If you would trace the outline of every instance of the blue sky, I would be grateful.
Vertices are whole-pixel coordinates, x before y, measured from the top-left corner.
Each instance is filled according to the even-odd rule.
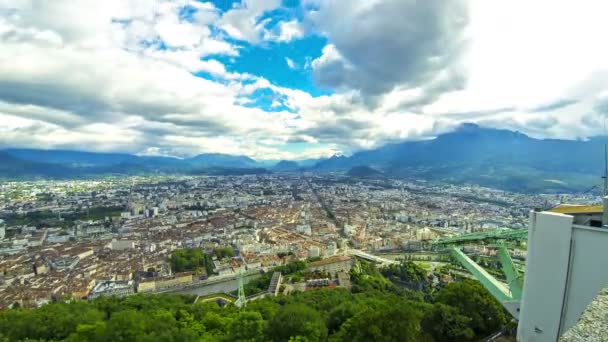
[[[400,141],[432,138],[465,122],[520,131],[535,137],[578,139],[600,134],[604,118],[608,113],[608,47],[603,43],[608,24],[603,15],[608,9],[607,3],[588,0],[581,2],[473,0],[418,1],[414,0],[243,0],[234,1],[174,0],[64,0],[42,1],[0,0],[0,147],[53,148],[125,152],[148,155],[190,156],[210,152],[244,155],[266,160],[320,158],[339,153],[347,154]]]

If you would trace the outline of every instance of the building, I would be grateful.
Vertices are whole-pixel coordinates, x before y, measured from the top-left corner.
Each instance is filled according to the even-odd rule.
[[[110,248],[113,250],[120,250],[131,249],[135,248],[135,242],[130,240],[113,240],[110,244]]]
[[[330,285],[330,280],[327,278],[324,278],[320,279],[311,279],[306,281],[306,286],[307,288],[312,287],[325,287]]]
[[[416,232],[416,239],[422,241],[424,241],[433,240],[436,236],[430,229],[425,227],[425,228],[418,229]]]
[[[351,225],[347,224],[345,224],[343,230],[344,234],[349,237],[353,237],[356,232],[355,227]]]
[[[6,232],[6,226],[4,220],[0,219],[0,240],[3,240],[5,238]]]
[[[159,208],[158,207],[154,207],[145,210],[145,216],[148,217],[154,217],[158,216],[159,210]]]
[[[102,281],[95,286],[91,292],[89,297],[91,299],[103,296],[124,296],[134,293],[134,287],[132,281]]]
[[[50,264],[52,269],[59,272],[65,271],[69,271],[75,268],[78,263],[79,263],[80,259],[78,256],[68,256],[66,257],[62,257],[52,260]]]
[[[591,226],[594,227],[601,227],[602,225],[603,205],[595,205],[591,206],[585,205],[571,205],[563,204],[549,210],[549,212],[563,214],[572,216],[574,224]]]
[[[155,288],[158,290],[189,284],[193,281],[193,274],[190,272],[185,272],[181,273],[176,273],[173,277],[169,278],[160,278],[156,280]]]
[[[335,255],[337,251],[337,245],[335,241],[331,241],[326,244],[324,256],[325,255],[326,257],[330,257]]]
[[[179,286],[187,285],[193,282],[193,274],[190,272],[184,272],[182,273],[177,273],[171,277],[155,277],[143,279],[137,282],[137,292],[142,293],[156,291]]]
[[[308,250],[308,257],[311,258],[315,258],[320,256],[320,248],[317,246],[311,246]]]
[[[139,281],[137,284],[137,292],[140,293],[151,292],[156,290],[156,281],[153,277],[152,279],[148,279]]]
[[[340,272],[350,272],[353,265],[353,259],[348,256],[336,256],[320,260],[315,262],[309,263],[307,268],[308,272],[313,272],[318,271],[323,272],[327,272],[333,275],[334,274]]]
[[[299,233],[310,236],[312,233],[311,226],[307,224],[303,225],[297,225],[296,227],[296,231]]]
[[[608,243],[608,197],[605,197],[603,207],[593,206],[560,206],[548,212],[531,212],[528,233],[528,251],[524,284],[520,308],[517,340],[522,342],[533,341],[555,341],[578,322],[585,309],[608,283],[608,272],[604,271],[608,261],[606,250]]]

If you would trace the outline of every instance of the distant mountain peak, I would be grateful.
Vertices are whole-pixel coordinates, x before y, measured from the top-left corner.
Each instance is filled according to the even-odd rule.
[[[514,139],[512,138],[531,139],[528,136],[518,131],[514,131],[506,129],[492,128],[479,125],[475,123],[463,123],[451,132],[446,133],[438,136],[437,139],[451,139],[455,137],[459,139],[462,138],[472,138],[470,137],[498,139],[507,138]]]
[[[296,170],[300,168],[300,166],[297,162],[293,161],[285,160],[280,160],[273,168],[273,169],[283,171]]]
[[[475,123],[464,123],[460,125],[459,125],[457,129],[455,130],[460,131],[473,131],[483,129],[482,127]]]
[[[370,178],[383,177],[384,175],[382,172],[371,167],[366,165],[358,165],[360,166],[355,166],[350,169],[347,173],[350,177]]]

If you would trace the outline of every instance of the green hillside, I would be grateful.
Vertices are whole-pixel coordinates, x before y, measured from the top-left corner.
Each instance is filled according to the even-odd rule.
[[[352,273],[353,286],[351,291],[343,288],[313,290],[288,296],[269,297],[248,303],[241,311],[229,303],[223,307],[214,302],[194,303],[194,297],[179,295],[136,295],[123,298],[100,298],[89,302],[53,303],[37,309],[13,309],[0,312],[0,341],[367,341],[476,341],[504,328],[508,319],[502,308],[479,283],[468,280],[452,283],[440,289],[433,289],[427,282],[424,270],[411,263],[405,262],[379,271],[371,264],[362,264],[361,271]],[[411,290],[407,288],[418,288],[423,290]]]

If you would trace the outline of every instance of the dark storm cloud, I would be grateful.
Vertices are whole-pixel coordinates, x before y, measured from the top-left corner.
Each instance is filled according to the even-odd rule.
[[[86,88],[81,88],[67,89],[61,86],[48,84],[43,82],[25,81],[12,81],[0,80],[0,100],[11,103],[26,105],[32,105],[75,113],[86,116],[94,117],[102,115],[101,113],[107,112],[110,108],[107,104],[100,100],[96,94],[92,94]],[[74,125],[81,124],[80,120],[75,120],[75,122],[71,122],[50,116],[39,119],[69,127]]]
[[[40,80],[36,82],[24,80],[18,81],[0,80],[0,101],[21,105],[31,105],[63,111],[63,116],[51,111],[37,113],[32,111],[22,113],[12,112],[11,114],[55,124],[65,128],[74,128],[90,122],[102,122],[111,123],[128,115],[140,116],[160,124],[153,127],[142,127],[152,134],[181,134],[188,130],[199,131],[192,136],[211,136],[229,133],[231,129],[226,123],[215,118],[189,114],[185,113],[196,113],[201,110],[200,103],[196,102],[181,102],[170,96],[166,98],[156,96],[135,98],[127,96],[120,98],[104,95],[100,89],[94,89],[88,84],[83,84],[79,87],[67,83],[55,82],[51,80]]]
[[[174,134],[196,136],[205,136],[209,137],[232,133],[234,133],[234,128],[230,127],[228,122],[219,121],[214,118],[207,118],[196,116],[183,116],[170,114],[156,119],[157,122],[174,124],[176,125],[175,129],[166,129],[166,131]]]
[[[518,121],[511,118],[496,118],[481,120],[477,122],[480,126],[489,127],[493,127],[501,129],[505,129],[513,131],[524,132],[527,134],[531,134],[534,136],[547,136],[547,131],[555,126],[559,124],[559,120],[549,115],[548,117],[531,119],[523,122]]]
[[[523,128],[528,127],[534,130],[540,131],[549,129],[553,127],[559,123],[559,121],[554,117],[548,117],[544,118],[539,118],[528,121],[524,127],[521,128]]]
[[[581,118],[581,123],[586,126],[588,127],[592,127],[596,126],[601,125],[600,121],[597,114],[593,113],[585,113]]]
[[[473,120],[493,115],[508,112],[514,111],[517,107],[503,107],[499,108],[484,110],[469,111],[459,112],[449,112],[437,114],[437,116],[442,117],[448,117],[453,119],[457,119],[461,121],[466,121]]]
[[[468,22],[466,2],[462,1],[429,0],[425,1],[405,0],[389,0],[376,3],[362,10],[358,10],[362,5],[352,5],[347,1],[321,2],[320,10],[309,15],[319,31],[326,35],[342,57],[336,58],[318,59],[315,64],[314,78],[319,86],[335,89],[357,89],[365,96],[378,96],[400,85],[410,87],[423,86],[433,81],[442,70],[450,74],[432,87],[432,92],[441,92],[462,87],[464,77],[457,72],[452,76],[464,45],[462,34]]]
[[[287,143],[294,143],[292,144],[301,143],[306,143],[310,142],[311,138],[311,137],[306,136],[302,135],[296,135],[298,136],[293,136],[287,139]]]
[[[608,116],[608,94],[606,94],[596,100],[593,107],[595,112],[602,115],[607,116]]]
[[[351,142],[355,139],[361,139],[368,138],[370,135],[373,127],[371,122],[365,121],[361,121],[350,119],[339,119],[332,122],[327,122],[321,125],[303,130],[297,133],[314,137],[322,141],[330,141],[336,143],[343,143],[345,144]]]
[[[530,111],[534,112],[546,112],[555,110],[567,107],[574,104],[578,103],[578,100],[570,99],[561,99],[550,103],[544,104],[534,108]]]

